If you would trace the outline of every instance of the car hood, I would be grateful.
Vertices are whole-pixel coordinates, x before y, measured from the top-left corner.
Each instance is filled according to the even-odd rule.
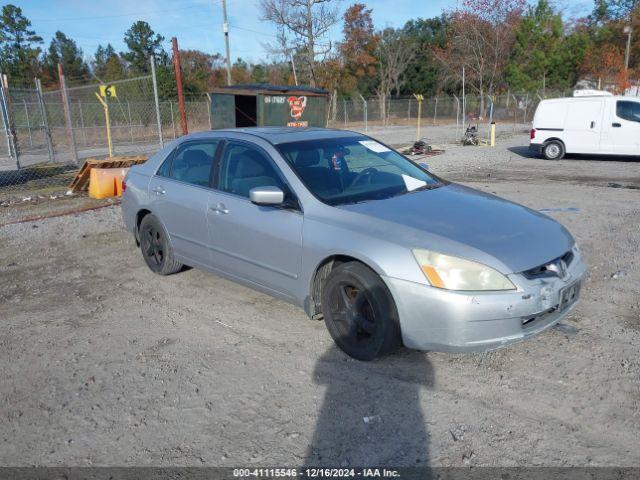
[[[382,233],[387,239],[391,236],[411,248],[425,248],[478,261],[497,268],[504,273],[520,272],[545,263],[562,255],[572,248],[574,241],[570,233],[556,221],[540,213],[504,199],[457,184],[450,184],[434,189],[415,192],[383,200],[338,206],[341,210],[359,214],[365,217],[353,223],[367,226],[370,232]],[[372,225],[371,219],[379,220],[380,225]]]

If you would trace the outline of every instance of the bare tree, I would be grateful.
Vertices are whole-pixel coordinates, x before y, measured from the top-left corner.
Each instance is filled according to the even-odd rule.
[[[318,57],[324,57],[331,49],[331,45],[321,41],[329,30],[338,20],[338,11],[333,5],[337,0],[261,0],[262,19],[274,23],[279,29],[279,35],[278,44],[290,51],[292,42],[305,65],[309,81],[312,86],[317,86],[317,65]]]
[[[513,46],[515,26],[520,22],[523,9],[526,4],[525,0],[463,0],[462,6],[452,12],[450,22],[450,35],[447,45],[444,49],[434,48],[435,57],[440,61],[448,79],[460,80],[460,71],[465,67],[468,85],[480,95],[481,110],[484,110],[484,96],[493,94],[502,75],[505,63]]]
[[[416,52],[416,45],[400,31],[392,28],[388,28],[379,33],[376,52],[378,59],[378,85],[376,90],[379,103],[381,120],[386,124],[387,120],[387,111],[386,107],[388,98],[393,91],[397,97],[404,80],[404,73],[408,65],[413,59]]]

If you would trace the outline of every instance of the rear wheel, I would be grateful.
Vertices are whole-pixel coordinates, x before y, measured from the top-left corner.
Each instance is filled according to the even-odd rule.
[[[401,345],[401,338],[397,310],[390,292],[380,277],[366,266],[358,262],[349,262],[338,266],[329,274],[323,288],[321,303],[326,326],[338,347],[348,355],[358,360],[369,361],[391,352]]]
[[[551,160],[558,160],[562,158],[565,153],[563,144],[558,141],[554,140],[545,144],[543,148],[543,154],[546,159]]]
[[[144,260],[151,270],[161,275],[169,275],[178,272],[183,266],[180,262],[176,261],[173,255],[173,251],[167,234],[158,219],[153,214],[147,214],[142,220],[140,224],[139,231],[140,246]]]

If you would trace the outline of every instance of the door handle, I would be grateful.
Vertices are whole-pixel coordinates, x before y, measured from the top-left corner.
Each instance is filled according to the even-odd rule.
[[[211,210],[216,213],[221,214],[227,214],[230,212],[229,211],[223,203],[218,203],[215,207],[213,206],[210,207],[210,211]]]
[[[612,123],[612,127],[616,128],[620,128],[621,126],[621,124],[616,122],[617,123]]]
[[[591,129],[595,128],[595,121],[591,121],[590,128],[593,128]]]
[[[164,195],[166,192],[166,190],[162,187],[159,186],[152,189],[152,191],[158,195]]]

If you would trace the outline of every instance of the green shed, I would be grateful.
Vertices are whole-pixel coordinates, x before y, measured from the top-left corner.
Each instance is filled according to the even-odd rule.
[[[268,84],[247,84],[220,87],[209,93],[211,124],[213,129],[258,126],[325,127],[327,122],[328,97],[329,92],[322,89],[304,86],[284,86]]]

